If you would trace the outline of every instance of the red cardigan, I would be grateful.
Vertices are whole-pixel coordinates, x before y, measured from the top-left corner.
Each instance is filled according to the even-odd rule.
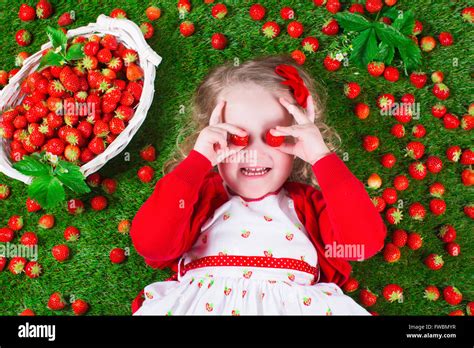
[[[293,200],[296,213],[300,221],[305,227],[317,251],[319,264],[321,271],[320,282],[333,282],[341,286],[348,278],[351,270],[349,261],[356,260],[357,256],[351,257],[326,257],[324,245],[360,244],[364,246],[364,259],[369,258],[381,250],[386,234],[386,226],[360,181],[353,175],[344,163],[334,152],[317,161],[312,168],[322,191],[305,184],[294,182],[287,182],[283,185]],[[172,267],[176,272],[178,259],[192,247],[199,235],[201,227],[217,208],[226,202],[229,198],[224,188],[221,176],[212,170],[212,163],[199,152],[192,150],[188,156],[171,172],[164,176],[156,183],[155,190],[139,210],[132,222],[131,237],[137,252],[145,258],[146,263],[155,268]]]

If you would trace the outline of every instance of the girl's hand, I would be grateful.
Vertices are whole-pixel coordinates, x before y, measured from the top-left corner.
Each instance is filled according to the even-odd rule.
[[[307,100],[307,105],[306,114],[302,112],[297,106],[290,103],[284,98],[279,98],[280,103],[282,104],[295,119],[297,123],[296,125],[286,127],[278,126],[270,132],[276,136],[292,136],[296,139],[296,143],[284,143],[278,147],[275,148],[290,155],[294,155],[311,164],[314,165],[318,160],[331,152],[325,143],[319,129],[314,123],[315,116],[313,100],[310,94]]]
[[[195,143],[194,149],[209,159],[213,166],[221,162],[228,157],[242,150],[246,146],[237,146],[233,144],[228,145],[227,138],[229,133],[244,137],[248,134],[242,129],[231,124],[221,122],[222,118],[222,111],[225,105],[225,101],[220,101],[214,109],[211,115],[209,123],[210,125],[201,131]]]

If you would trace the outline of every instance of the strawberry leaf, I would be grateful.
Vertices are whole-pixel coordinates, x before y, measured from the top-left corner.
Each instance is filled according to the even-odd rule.
[[[60,181],[55,177],[51,175],[43,175],[35,178],[31,184],[28,189],[28,195],[35,200],[42,206],[46,208],[52,208],[65,199],[65,194],[64,189]]]
[[[61,30],[53,28],[49,26],[46,29],[46,31],[47,35],[51,43],[55,50],[58,49],[59,52],[63,52],[63,54],[66,50],[67,40],[67,36]]]
[[[70,61],[73,60],[78,60],[84,58],[83,44],[72,44],[68,49],[66,55],[66,60]]]
[[[54,52],[55,51],[50,51],[44,55],[41,60],[38,69],[39,70],[49,66],[62,66],[66,62],[63,56]]]
[[[353,14],[349,12],[340,12],[335,15],[335,17],[338,22],[343,28],[346,31],[353,31],[360,32],[372,27],[372,23],[362,16],[358,14]]]
[[[389,26],[384,23],[380,22],[376,22],[374,25],[375,31],[379,39],[384,42],[388,44],[398,48],[398,47],[407,45],[412,40],[400,33],[395,27]]]
[[[353,62],[358,66],[362,68],[366,66],[376,56],[377,52],[377,41],[374,29],[370,28],[363,31],[352,41],[353,49],[350,59]]]
[[[398,49],[401,57],[405,65],[408,70],[416,69],[417,67],[421,65],[421,53],[419,48],[415,43],[410,40],[409,44],[403,47],[399,47]]]
[[[40,161],[36,156],[31,155],[29,156],[24,156],[22,160],[17,162],[13,164],[13,167],[21,173],[25,175],[32,176],[36,176],[51,175],[51,167]]]
[[[89,186],[85,183],[85,179],[78,166],[69,162],[60,160],[55,170],[55,174],[60,181],[66,186],[74,192],[78,194],[84,194],[90,192]]]
[[[384,42],[381,42],[378,47],[378,52],[374,59],[377,61],[381,61],[387,64],[391,64],[393,60],[395,51],[394,47]]]
[[[410,35],[412,34],[415,23],[414,14],[410,11],[406,11],[404,12],[400,12],[400,14],[395,20],[392,25],[393,27],[397,29],[402,33],[406,35]]]

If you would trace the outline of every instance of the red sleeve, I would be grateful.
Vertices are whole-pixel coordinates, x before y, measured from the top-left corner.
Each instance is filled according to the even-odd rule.
[[[370,258],[382,249],[387,231],[383,220],[371,200],[363,185],[335,153],[331,153],[317,161],[312,168],[320,187],[321,191],[315,190],[314,194],[320,197],[313,197],[318,211],[318,222],[322,239],[325,244],[331,244],[335,242],[339,245],[363,245],[363,259]],[[342,258],[349,260],[360,260],[356,255]]]
[[[156,267],[163,266],[179,257],[192,246],[197,229],[192,226],[194,216],[198,206],[201,211],[206,208],[204,203],[200,201],[200,189],[203,185],[206,176],[212,168],[211,162],[199,152],[192,150],[188,156],[171,172],[162,177],[157,183],[152,194],[141,207],[132,221],[131,234],[132,241],[138,253],[144,257],[147,263]]]

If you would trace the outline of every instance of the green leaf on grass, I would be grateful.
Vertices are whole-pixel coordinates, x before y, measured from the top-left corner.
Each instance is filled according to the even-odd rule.
[[[60,48],[60,52],[65,52],[66,50],[67,40],[67,36],[61,30],[53,28],[49,26],[46,29],[46,31],[47,35],[51,43],[55,50]]]
[[[66,55],[66,59],[69,61],[74,60],[78,60],[84,58],[83,44],[72,44],[68,49]]]
[[[350,59],[354,63],[361,68],[365,68],[370,61],[376,56],[378,51],[377,46],[377,42],[375,32],[373,28],[370,28],[363,31],[354,39],[352,43],[353,49]]]
[[[70,189],[77,194],[84,194],[90,192],[90,188],[85,182],[84,176],[77,165],[66,161],[60,160],[56,168],[55,174],[60,181],[66,186]]]
[[[415,22],[414,14],[410,11],[404,11],[406,12],[401,12],[401,15],[397,17],[396,18],[391,26],[397,29],[402,33],[406,35],[412,35]]]
[[[362,16],[358,14],[354,14],[349,12],[340,12],[335,15],[336,21],[342,26],[344,30],[349,32],[352,31],[360,32],[372,27],[372,23]]]
[[[412,70],[418,68],[421,64],[421,52],[419,48],[411,39],[409,44],[403,47],[398,48],[401,58],[403,61],[405,65],[408,70]]]
[[[64,189],[60,181],[55,177],[51,175],[44,175],[35,178],[31,184],[28,189],[28,195],[32,198],[36,200],[42,207],[47,208],[51,208],[55,206],[61,202],[65,199],[65,194]]]
[[[32,176],[37,176],[35,177],[46,175],[50,175],[51,171],[51,167],[46,164],[42,162],[35,156],[29,155],[31,156],[24,156],[22,160],[17,162],[13,164],[13,167],[21,173],[25,175]]]
[[[380,42],[379,46],[378,47],[378,52],[374,59],[374,60],[379,61],[381,61],[388,65],[392,63],[394,57],[395,49],[394,47],[384,42]]]

